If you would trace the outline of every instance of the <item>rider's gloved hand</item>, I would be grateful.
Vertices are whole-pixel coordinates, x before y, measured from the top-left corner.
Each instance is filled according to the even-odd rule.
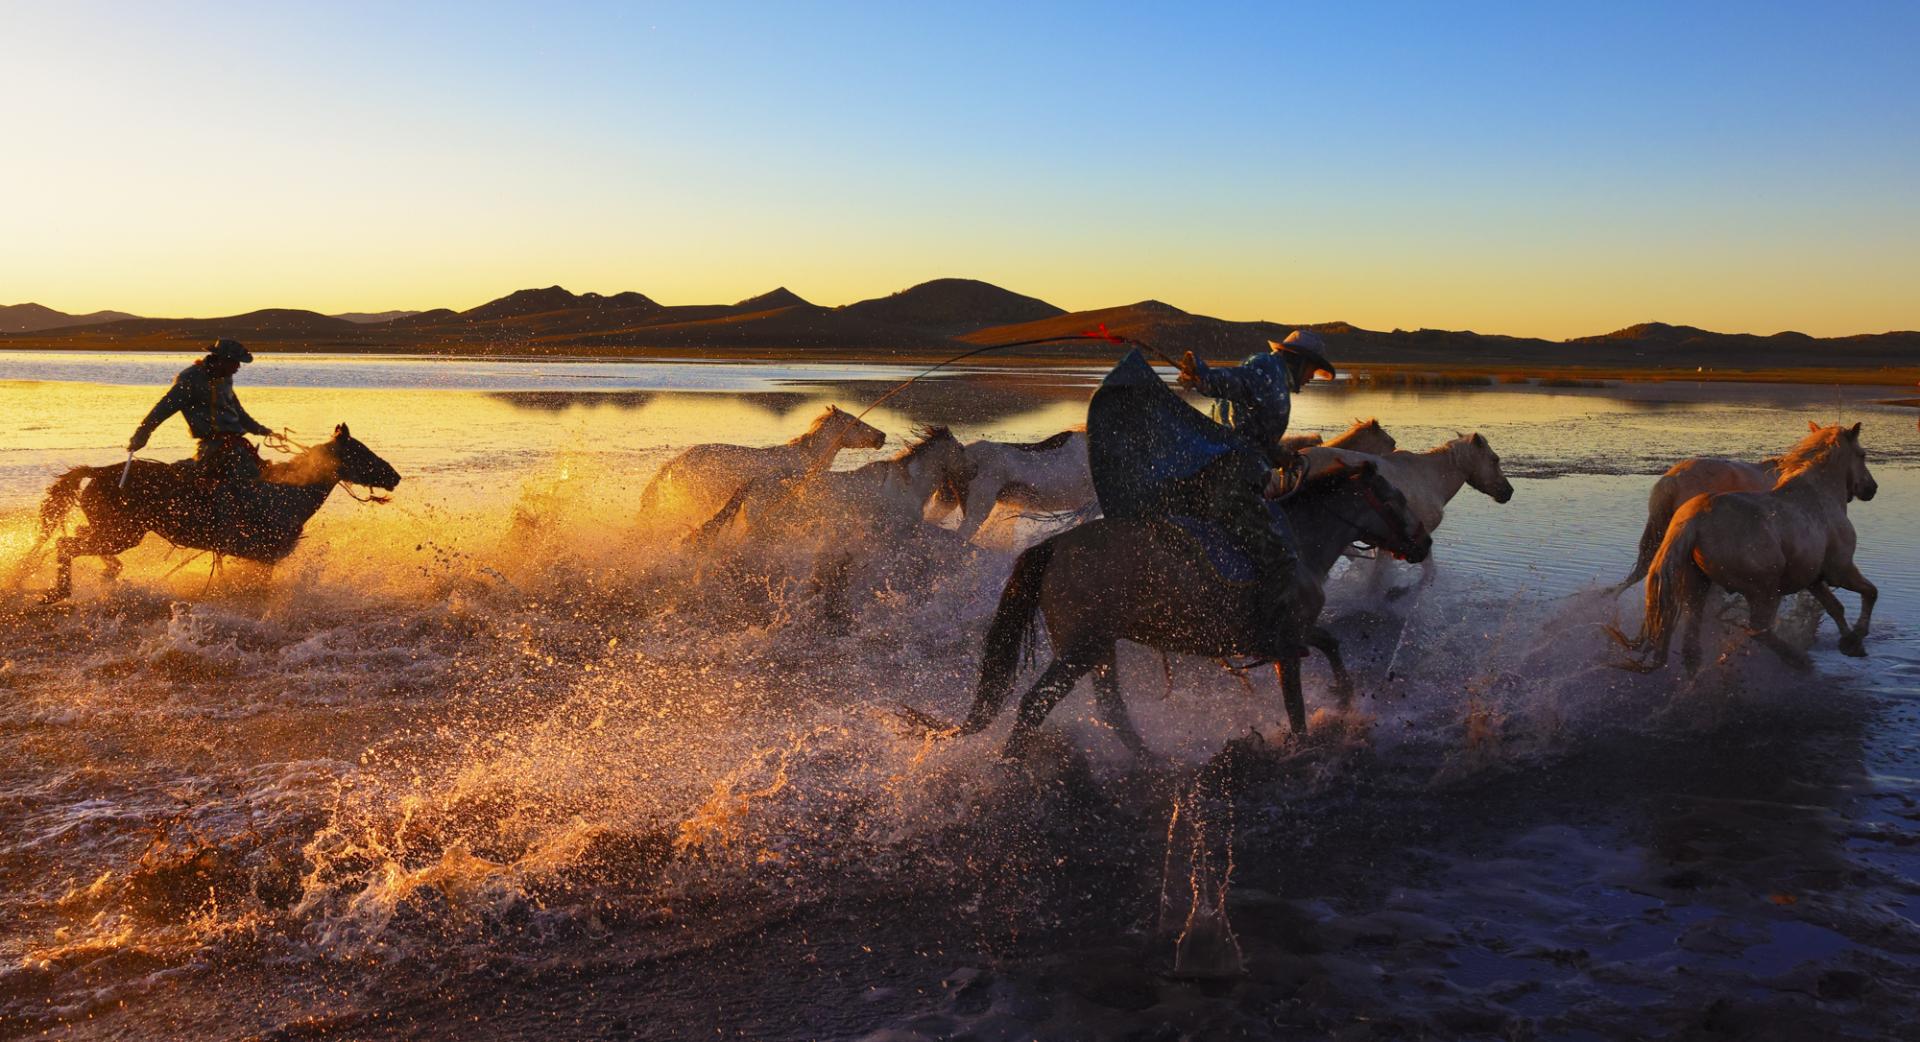
[[[1184,353],[1179,365],[1180,372],[1179,383],[1188,387],[1197,387],[1199,379],[1199,364],[1194,353],[1190,350]]]
[[[137,452],[144,448],[147,443],[147,437],[136,433],[129,441],[127,445],[127,452],[132,453]]]

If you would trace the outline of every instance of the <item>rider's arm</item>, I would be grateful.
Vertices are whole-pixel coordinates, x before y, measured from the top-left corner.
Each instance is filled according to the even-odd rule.
[[[265,426],[252,418],[241,404],[235,393],[229,391],[234,409],[243,423],[248,429],[249,433],[262,436],[274,433],[272,429]]]
[[[1245,375],[1237,367],[1215,368],[1196,358],[1191,377],[1191,385],[1201,394],[1207,397],[1227,400],[1242,405],[1254,405],[1254,394]]]
[[[152,409],[138,426],[128,444],[128,452],[136,452],[145,447],[155,429],[162,423],[184,407],[187,390],[178,379],[174,384]]]

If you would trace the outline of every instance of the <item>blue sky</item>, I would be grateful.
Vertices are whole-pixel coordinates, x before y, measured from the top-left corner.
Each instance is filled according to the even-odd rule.
[[[1920,5],[1066,4],[717,4],[113,5],[0,3],[14,42],[0,72],[0,109],[15,147],[0,168],[0,301],[204,316],[278,305],[330,311],[470,305],[525,285],[641,291],[669,303],[738,299],[780,284],[833,305],[946,274],[980,277],[1077,309],[1154,298],[1219,316],[1575,336],[1654,318],[1734,330],[1836,333],[1920,327],[1920,73],[1908,50],[1920,35]]]

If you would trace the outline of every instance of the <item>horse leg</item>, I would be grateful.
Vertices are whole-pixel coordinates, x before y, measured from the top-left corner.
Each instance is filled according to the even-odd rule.
[[[1092,668],[1097,703],[1106,722],[1132,754],[1137,757],[1145,756],[1147,749],[1133,722],[1123,697],[1117,674],[1117,661],[1111,650],[1107,657]]]
[[[1811,662],[1805,653],[1789,645],[1772,631],[1777,620],[1780,598],[1777,593],[1746,594],[1749,610],[1748,634],[1755,640],[1772,651],[1791,667],[1797,670],[1811,669]]]
[[[1674,581],[1684,583],[1678,599],[1680,618],[1663,632],[1656,644],[1653,663],[1656,668],[1667,660],[1673,629],[1685,627],[1682,648],[1682,659],[1684,672],[1690,676],[1698,672],[1702,656],[1702,635],[1705,619],[1705,605],[1713,585],[1706,577],[1696,572],[1675,577]]]
[[[76,541],[74,537],[63,536],[56,541],[56,572],[54,585],[43,597],[43,603],[53,603],[66,599],[71,593],[73,559],[75,555],[73,546]]]
[[[1057,658],[1024,695],[1016,716],[1016,721],[1003,752],[1003,758],[1018,759],[1024,756],[1037,729],[1054,707],[1060,702],[1089,667]]]
[[[1877,598],[1877,587],[1860,573],[1855,564],[1849,560],[1839,574],[1831,580],[1832,584],[1856,593],[1861,597],[1861,604],[1854,629],[1848,634],[1843,635],[1841,650],[1849,654],[1865,657],[1864,639],[1869,631],[1871,617]]]
[[[1810,592],[1834,621],[1839,631],[1839,649],[1845,654],[1855,657],[1864,657],[1865,653],[1863,642],[1853,634],[1847,623],[1842,605],[1837,597],[1825,582],[1817,582],[1808,588]]]
[[[97,524],[79,527],[74,536],[60,538],[57,542],[57,559],[55,586],[42,598],[47,604],[66,599],[71,593],[73,559],[79,556],[99,556],[106,558],[108,579],[117,578],[121,565],[115,556],[137,544],[144,532],[133,533],[129,539],[127,532],[111,529],[103,530]]]
[[[1300,670],[1301,660],[1295,656],[1274,662],[1274,668],[1282,689],[1283,699],[1288,718],[1290,732],[1303,735],[1306,730],[1306,717]]]
[[[1341,655],[1339,641],[1326,629],[1316,625],[1310,629],[1306,636],[1307,644],[1321,652],[1327,660],[1334,677],[1334,692],[1339,701],[1340,709],[1344,712],[1350,709],[1355,691],[1355,686],[1351,675],[1345,666]]]

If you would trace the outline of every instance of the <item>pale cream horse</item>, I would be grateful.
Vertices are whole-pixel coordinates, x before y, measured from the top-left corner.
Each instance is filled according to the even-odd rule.
[[[1641,581],[1645,576],[1675,514],[1682,505],[1698,495],[1728,492],[1758,492],[1772,488],[1779,478],[1781,457],[1774,457],[1755,463],[1715,457],[1695,457],[1678,462],[1656,481],[1648,497],[1648,516],[1641,535],[1635,562],[1627,577],[1610,589],[1617,593]],[[1817,431],[1819,424],[1810,422],[1810,429]]]
[[[1435,533],[1444,518],[1446,505],[1467,485],[1502,504],[1509,502],[1515,491],[1501,469],[1501,459],[1484,436],[1477,432],[1462,435],[1422,452],[1398,450],[1376,457],[1333,445],[1306,449],[1310,473],[1317,473],[1332,461],[1377,460],[1381,474],[1405,496],[1411,512],[1429,534]],[[1421,562],[1422,574],[1418,586],[1426,586],[1434,580],[1436,569],[1431,555]],[[1384,581],[1392,558],[1377,556],[1375,581]],[[1404,588],[1389,595],[1396,596],[1407,592]]]
[[[912,545],[918,535],[953,538],[923,519],[927,502],[936,492],[963,503],[974,470],[961,443],[945,427],[923,428],[918,439],[895,456],[848,471],[815,471],[782,480],[759,481],[741,488],[693,537],[695,544],[705,548],[729,533],[733,544],[784,558],[796,555],[811,560],[809,587],[821,597],[821,607],[831,621],[844,622],[850,617],[848,597],[856,569],[885,576],[901,566],[913,567],[912,556],[892,553]],[[909,577],[908,582],[925,582],[925,577]]]
[[[1674,631],[1690,620],[1682,648],[1683,666],[1691,674],[1699,668],[1703,600],[1714,585],[1744,596],[1749,608],[1748,633],[1795,666],[1805,666],[1806,657],[1771,633],[1783,597],[1803,590],[1811,592],[1841,629],[1840,651],[1861,657],[1878,591],[1854,565],[1856,536],[1845,509],[1851,499],[1871,500],[1877,492],[1856,425],[1818,427],[1780,459],[1778,480],[1768,491],[1715,493],[1688,499],[1673,516],[1646,578],[1645,614],[1639,636],[1629,640],[1615,630],[1615,635],[1635,650],[1653,647],[1649,658],[1630,667],[1649,672],[1666,664]],[[1833,586],[1859,593],[1861,604],[1856,625],[1850,630]]]
[[[665,510],[690,520],[712,517],[740,488],[762,482],[776,482],[828,469],[841,449],[876,449],[885,444],[885,434],[848,412],[830,404],[803,433],[782,445],[748,446],[719,443],[691,446],[661,466],[642,494],[641,515],[656,518]]]

